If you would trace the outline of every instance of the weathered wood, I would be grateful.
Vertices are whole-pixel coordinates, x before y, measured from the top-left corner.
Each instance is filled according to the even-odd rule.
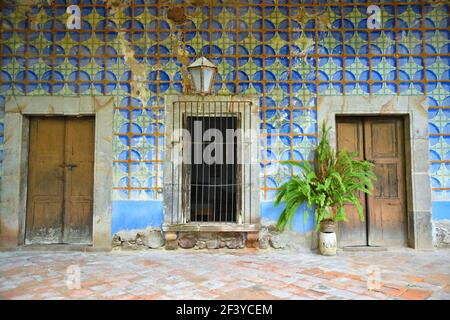
[[[85,117],[79,118],[49,117],[31,117],[27,215],[26,226],[26,243],[50,244],[57,243],[90,244],[92,240],[94,144],[94,119]]]
[[[90,243],[92,236],[93,196],[94,151],[94,118],[82,117],[84,118],[70,118],[66,120],[65,177],[65,197],[64,228],[63,239],[65,243]]]
[[[338,150],[346,150],[357,154],[357,159],[364,159],[363,120],[364,119],[357,117],[343,117],[337,119],[336,125],[337,135],[337,146]],[[366,221],[361,221],[357,210],[355,206],[350,204],[345,206],[346,211],[348,218],[348,222],[342,222],[338,224],[338,234],[339,246],[354,246],[367,245],[367,228]],[[360,194],[359,197],[365,214],[366,208],[365,194]]]
[[[64,120],[61,118],[56,118],[32,117],[30,124],[30,144],[28,176],[28,193],[26,227],[26,244],[41,243],[45,244],[58,243],[62,241],[62,227],[64,204],[64,149],[65,131]]]
[[[364,209],[365,222],[360,222],[355,206],[346,206],[349,222],[339,224],[339,243],[340,247],[347,246],[369,245],[378,246],[405,246],[407,241],[406,224],[405,159],[403,119],[398,117],[391,118],[385,117],[339,117],[337,121],[337,148],[357,152],[359,159],[365,159],[374,163],[374,171],[378,179],[371,195],[361,195],[360,201]]]
[[[401,118],[367,118],[365,122],[365,134],[366,158],[375,164],[374,170],[378,179],[374,192],[370,195],[368,195],[369,245],[402,246],[406,245],[406,207],[405,174],[404,137],[403,122]]]

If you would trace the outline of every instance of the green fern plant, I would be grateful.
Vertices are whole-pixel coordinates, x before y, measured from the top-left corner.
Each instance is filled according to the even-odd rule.
[[[344,150],[336,152],[330,145],[328,139],[329,129],[323,123],[322,134],[320,140],[315,150],[315,155],[313,165],[309,162],[283,161],[282,163],[301,167],[301,174],[292,176],[290,180],[281,186],[276,197],[275,208],[282,202],[286,205],[277,222],[277,226],[280,230],[284,230],[288,224],[292,230],[293,220],[297,209],[301,204],[306,203],[308,209],[312,210],[314,207],[316,226],[317,231],[320,227],[320,223],[325,220],[331,220],[336,222],[348,220],[344,205],[351,203],[357,208],[361,221],[364,221],[363,209],[359,201],[358,192],[369,193],[374,187],[373,183],[376,179],[373,169],[373,164],[368,161],[355,159],[356,154]],[[304,218],[306,222],[308,215],[308,210],[304,210]]]

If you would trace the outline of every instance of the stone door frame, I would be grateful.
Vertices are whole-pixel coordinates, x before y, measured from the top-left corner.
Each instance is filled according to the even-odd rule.
[[[27,197],[29,130],[29,116],[80,116],[87,115],[95,117],[94,185],[92,248],[96,250],[109,250],[111,246],[111,208],[112,166],[113,154],[112,149],[113,133],[112,129],[113,121],[113,107],[114,97],[100,96],[66,97],[24,96],[11,96],[7,98],[4,121],[5,125],[4,158],[3,166],[0,223],[0,248],[13,248],[25,245],[25,228]]]
[[[425,96],[370,96],[366,97],[358,96],[323,96],[318,98],[317,121],[320,135],[323,122],[330,127],[330,145],[336,149],[336,116],[359,116],[383,115],[402,116],[405,120],[405,152],[407,216],[407,228],[408,246],[417,249],[432,249],[431,190],[429,170],[428,108]]]

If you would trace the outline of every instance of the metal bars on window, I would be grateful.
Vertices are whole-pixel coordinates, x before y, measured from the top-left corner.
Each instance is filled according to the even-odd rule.
[[[188,223],[252,223],[252,217],[259,208],[257,203],[253,203],[255,196],[259,198],[259,186],[253,182],[258,174],[257,168],[259,164],[251,156],[253,148],[253,155],[259,148],[255,133],[259,130],[255,124],[251,110],[251,103],[246,101],[177,101],[172,104],[171,108],[166,109],[167,158],[165,162],[164,197],[166,214],[166,222],[173,224]],[[171,220],[167,221],[168,212]]]

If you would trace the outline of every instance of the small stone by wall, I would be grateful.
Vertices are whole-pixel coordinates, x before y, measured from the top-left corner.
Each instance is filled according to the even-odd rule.
[[[450,247],[450,220],[440,220],[436,221],[433,221],[433,243],[435,247]]]
[[[112,246],[113,250],[118,250],[123,249],[134,250],[157,249],[161,248],[165,245],[165,241],[159,228],[153,228],[149,227],[149,228],[142,230],[128,230],[120,231],[113,236],[112,242]]]
[[[276,221],[264,220],[261,223],[260,238],[259,240],[260,244],[260,248],[266,248],[270,247],[274,249],[283,249],[298,252],[305,252],[317,249],[317,240],[316,233],[313,231],[307,232],[303,234],[286,229],[286,230],[282,232],[275,227]]]

